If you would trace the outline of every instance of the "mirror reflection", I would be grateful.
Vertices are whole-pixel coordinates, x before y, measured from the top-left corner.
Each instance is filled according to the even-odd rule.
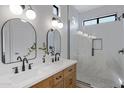
[[[47,49],[50,54],[51,50],[55,51],[54,52],[54,54],[59,53],[61,53],[61,36],[59,31],[58,30],[54,30],[52,29],[48,31],[47,36]]]
[[[11,19],[6,21],[3,26],[1,30],[1,38],[2,36],[1,40],[2,44],[1,43],[2,47],[2,62],[6,64],[8,64],[18,62],[17,59],[18,56],[25,57],[30,60],[36,58],[36,32],[32,24],[24,20],[17,18],[13,19]]]

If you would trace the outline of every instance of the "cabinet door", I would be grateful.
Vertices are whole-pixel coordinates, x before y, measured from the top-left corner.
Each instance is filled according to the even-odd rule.
[[[64,70],[64,77],[67,77],[68,76],[76,70],[76,68],[75,70],[76,65],[73,65],[69,67]]]
[[[32,86],[32,88],[50,88],[51,86],[50,87],[50,83],[49,79],[45,79],[47,80],[44,80]]]
[[[62,81],[58,83],[58,84],[53,87],[55,88],[64,88],[63,79]]]
[[[53,79],[53,85],[55,85],[62,81],[63,81],[63,71],[60,72],[56,74],[52,77]]]
[[[73,73],[71,74],[65,78],[64,79],[64,87],[67,88],[71,88],[75,87],[75,81],[76,83],[75,77],[75,73]]]

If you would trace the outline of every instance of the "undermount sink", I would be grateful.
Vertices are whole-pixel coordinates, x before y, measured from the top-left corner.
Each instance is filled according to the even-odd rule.
[[[30,70],[29,70],[15,74],[10,77],[10,81],[14,84],[17,84],[21,82],[21,83],[26,82],[29,80],[30,80],[36,76],[37,76],[37,68],[35,68]]]
[[[5,76],[1,76],[0,79],[0,85],[3,85],[1,86],[0,87],[1,88],[8,87],[12,86],[12,85],[8,77],[10,76],[8,75],[3,75]]]
[[[33,64],[32,69],[28,70],[30,69],[26,68],[26,71],[23,71],[19,70],[19,73],[16,74],[12,73],[14,74],[9,74],[5,76],[0,77],[1,83],[0,81],[0,86],[1,84],[3,88],[4,86],[7,87],[11,86],[14,87],[16,86],[21,87],[21,85],[25,85],[27,82],[27,84],[32,81],[34,80],[38,80],[36,79],[40,77],[39,76],[41,77],[42,74],[42,76],[46,76],[41,78],[45,78],[47,75],[48,71],[51,69],[56,69],[61,66],[59,65],[62,63],[61,67],[63,65],[63,61],[58,61],[53,63],[52,62],[46,63],[48,62],[41,64]],[[52,74],[54,70],[52,70],[50,74]],[[6,77],[8,78],[3,78]]]

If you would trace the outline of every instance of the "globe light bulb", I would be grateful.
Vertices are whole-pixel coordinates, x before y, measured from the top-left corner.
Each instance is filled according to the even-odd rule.
[[[57,27],[58,25],[58,21],[56,20],[52,20],[52,25],[53,27]]]
[[[9,7],[11,12],[16,15],[21,15],[23,11],[23,8],[19,5],[10,5]]]
[[[59,29],[63,28],[63,23],[61,22],[59,23],[58,24],[58,28],[61,28]]]
[[[31,20],[32,20],[36,18],[36,13],[32,10],[31,9],[26,11],[26,17]]]

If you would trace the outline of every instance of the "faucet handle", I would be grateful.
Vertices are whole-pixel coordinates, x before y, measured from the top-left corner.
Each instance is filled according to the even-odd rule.
[[[45,63],[45,58],[42,58],[43,63]]]
[[[52,59],[52,63],[55,61],[53,57]]]
[[[15,69],[15,73],[14,71],[15,74],[18,73],[18,67],[14,67],[11,69]]]
[[[31,65],[34,63],[30,63],[28,69],[32,69]]]
[[[60,60],[59,56],[57,60],[59,61]]]
[[[23,59],[23,63],[25,60],[27,64],[28,63],[28,59],[26,57]]]
[[[21,59],[19,60],[22,61],[22,59],[19,55],[17,58],[17,60]]]

